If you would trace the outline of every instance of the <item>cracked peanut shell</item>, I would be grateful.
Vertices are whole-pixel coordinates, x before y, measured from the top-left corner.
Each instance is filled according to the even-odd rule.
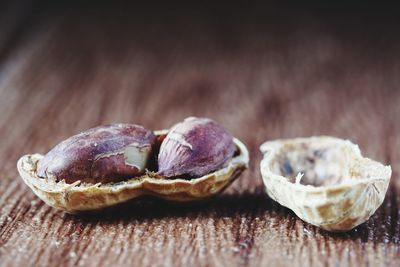
[[[363,157],[358,146],[347,140],[325,136],[318,137],[286,139],[265,142],[260,148],[264,156],[260,164],[261,172],[267,193],[273,200],[290,209],[304,221],[329,231],[347,231],[363,223],[371,217],[383,202],[389,183],[391,175],[391,167],[383,165],[376,161]]]
[[[144,195],[152,195],[164,199],[181,202],[199,200],[211,197],[221,192],[241,174],[243,170],[248,167],[249,157],[247,149],[243,143],[234,137],[234,141],[236,148],[236,153],[222,168],[198,178],[194,178],[184,179],[185,177],[174,179],[167,179],[151,172],[147,172],[143,175],[126,179],[118,182],[98,183],[83,183],[79,180],[72,183],[66,183],[65,180],[59,181],[52,179],[43,179],[37,176],[37,165],[44,155],[36,154],[32,154],[26,155],[20,158],[17,164],[18,171],[24,182],[31,188],[33,192],[47,204],[51,206],[69,213],[74,213],[91,210],[96,210],[112,206],[138,197]],[[159,140],[162,140],[169,130],[155,131],[155,133]]]

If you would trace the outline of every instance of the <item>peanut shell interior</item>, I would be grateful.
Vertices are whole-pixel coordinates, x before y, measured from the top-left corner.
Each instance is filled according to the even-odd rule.
[[[264,143],[260,148],[264,156],[260,166],[263,179],[268,195],[282,205],[292,210],[303,220],[314,225],[329,231],[347,231],[366,221],[383,202],[389,184],[391,173],[391,168],[380,163],[362,156],[358,146],[347,140],[325,136],[317,136],[317,137],[277,140]]]

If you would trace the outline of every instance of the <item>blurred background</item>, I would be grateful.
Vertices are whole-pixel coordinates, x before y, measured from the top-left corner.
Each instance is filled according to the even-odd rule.
[[[188,247],[192,254],[179,254],[179,241],[169,246],[180,256],[182,267],[205,258],[240,265],[264,265],[275,260],[283,265],[300,266],[304,257],[323,264],[350,265],[392,263],[399,259],[400,233],[399,190],[400,144],[400,16],[395,4],[366,1],[267,1],[263,2],[235,1],[225,3],[221,1],[62,1],[17,0],[0,2],[0,157],[1,167],[0,191],[2,211],[0,234],[4,264],[15,263],[14,257],[38,263],[53,260],[72,263],[84,262],[84,252],[77,251],[74,258],[69,253],[71,246],[65,236],[76,234],[81,243],[95,245],[80,239],[90,234],[98,235],[100,241],[103,233],[120,226],[145,227],[156,227],[159,236],[173,234],[175,222],[183,233],[191,233],[186,224],[179,224],[179,220],[197,220],[192,224],[210,235],[204,242],[218,251],[229,246],[237,248],[218,255],[203,249],[199,242]],[[138,123],[152,129],[165,129],[191,115],[214,118],[246,144],[251,152],[250,168],[218,200],[219,205],[210,204],[203,209],[187,207],[180,210],[190,215],[182,215],[175,206],[164,205],[153,207],[156,218],[133,222],[125,209],[117,220],[99,221],[97,217],[80,220],[62,216],[41,203],[21,182],[16,171],[15,162],[24,154],[36,152],[44,153],[65,138],[94,126],[114,122]],[[268,139],[316,135],[334,135],[358,143],[365,155],[393,166],[392,184],[383,206],[369,222],[345,236],[327,236],[314,227],[305,225],[292,213],[266,198],[259,170],[259,145]],[[113,238],[122,242],[123,251],[140,251],[143,266],[151,259],[172,262],[178,255],[162,253],[152,254],[155,236],[149,231],[135,239],[135,243],[124,244],[123,229],[120,234]],[[47,257],[39,258],[34,250],[20,254],[16,248],[37,245],[34,240],[23,242],[18,236],[34,235],[49,243],[63,224],[69,225],[71,231],[59,236],[61,247],[44,247]],[[42,227],[25,228],[36,215]],[[145,218],[150,215],[146,207],[133,210]],[[233,236],[224,222],[234,221]],[[312,257],[321,250],[326,256]],[[308,232],[318,239],[309,241]],[[218,224],[228,232],[218,232]],[[294,243],[305,248],[296,251]],[[354,251],[343,258],[343,251]],[[102,263],[113,263],[111,256]],[[118,258],[125,264],[128,258]],[[282,250],[274,248],[278,243]]]
[[[394,110],[382,112],[382,106],[396,106],[398,90],[399,25],[396,8],[362,1],[292,3],[287,1],[272,1],[265,3],[250,3],[235,1],[231,3],[140,1],[36,1],[6,1],[0,5],[0,46],[2,117],[3,121],[19,113],[26,120],[34,121],[36,130],[66,128],[70,131],[57,131],[69,135],[73,128],[77,130],[112,121],[126,121],[139,123],[154,128],[164,128],[189,115],[209,116],[221,121],[236,133],[245,125],[265,125],[252,134],[252,139],[290,135],[290,131],[276,130],[286,122],[293,127],[297,126],[303,130],[292,135],[305,135],[323,133],[350,135],[354,132],[339,129],[349,116],[358,116],[353,127],[361,127],[372,116],[380,116],[379,125],[368,130],[388,129],[390,121],[396,118]],[[80,117],[68,116],[72,111]],[[306,113],[296,112],[307,109]]]

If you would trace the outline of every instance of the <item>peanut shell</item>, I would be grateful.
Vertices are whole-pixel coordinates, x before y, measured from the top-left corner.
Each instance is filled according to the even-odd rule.
[[[391,166],[385,166],[380,163],[362,156],[358,146],[347,140],[325,136],[301,138],[277,140],[264,143],[260,148],[264,156],[260,164],[261,172],[267,193],[273,200],[290,209],[303,220],[328,231],[348,231],[369,219],[383,202],[389,183],[391,175]]]

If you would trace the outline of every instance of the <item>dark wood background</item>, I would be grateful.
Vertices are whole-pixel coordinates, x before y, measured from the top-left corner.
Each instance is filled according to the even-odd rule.
[[[303,6],[286,3],[250,4],[236,3],[148,3],[73,1],[27,1],[0,4],[0,265],[5,266],[127,266],[400,266],[400,260],[400,53],[399,22],[394,7],[366,5],[361,1],[324,5],[315,3]],[[115,122],[137,123],[153,129],[166,128],[190,115],[210,117],[218,121],[247,145],[251,155],[250,168],[220,196],[210,202],[181,205],[145,198],[101,213],[78,216],[67,215],[47,206],[32,193],[19,177],[16,170],[16,161],[22,155],[35,152],[44,153],[60,141],[78,132],[100,124]],[[331,234],[302,222],[292,212],[269,199],[264,192],[259,170],[261,155],[257,147],[267,139],[314,135],[325,134],[348,138],[359,144],[366,156],[393,165],[392,181],[383,205],[370,220],[348,233]]]

